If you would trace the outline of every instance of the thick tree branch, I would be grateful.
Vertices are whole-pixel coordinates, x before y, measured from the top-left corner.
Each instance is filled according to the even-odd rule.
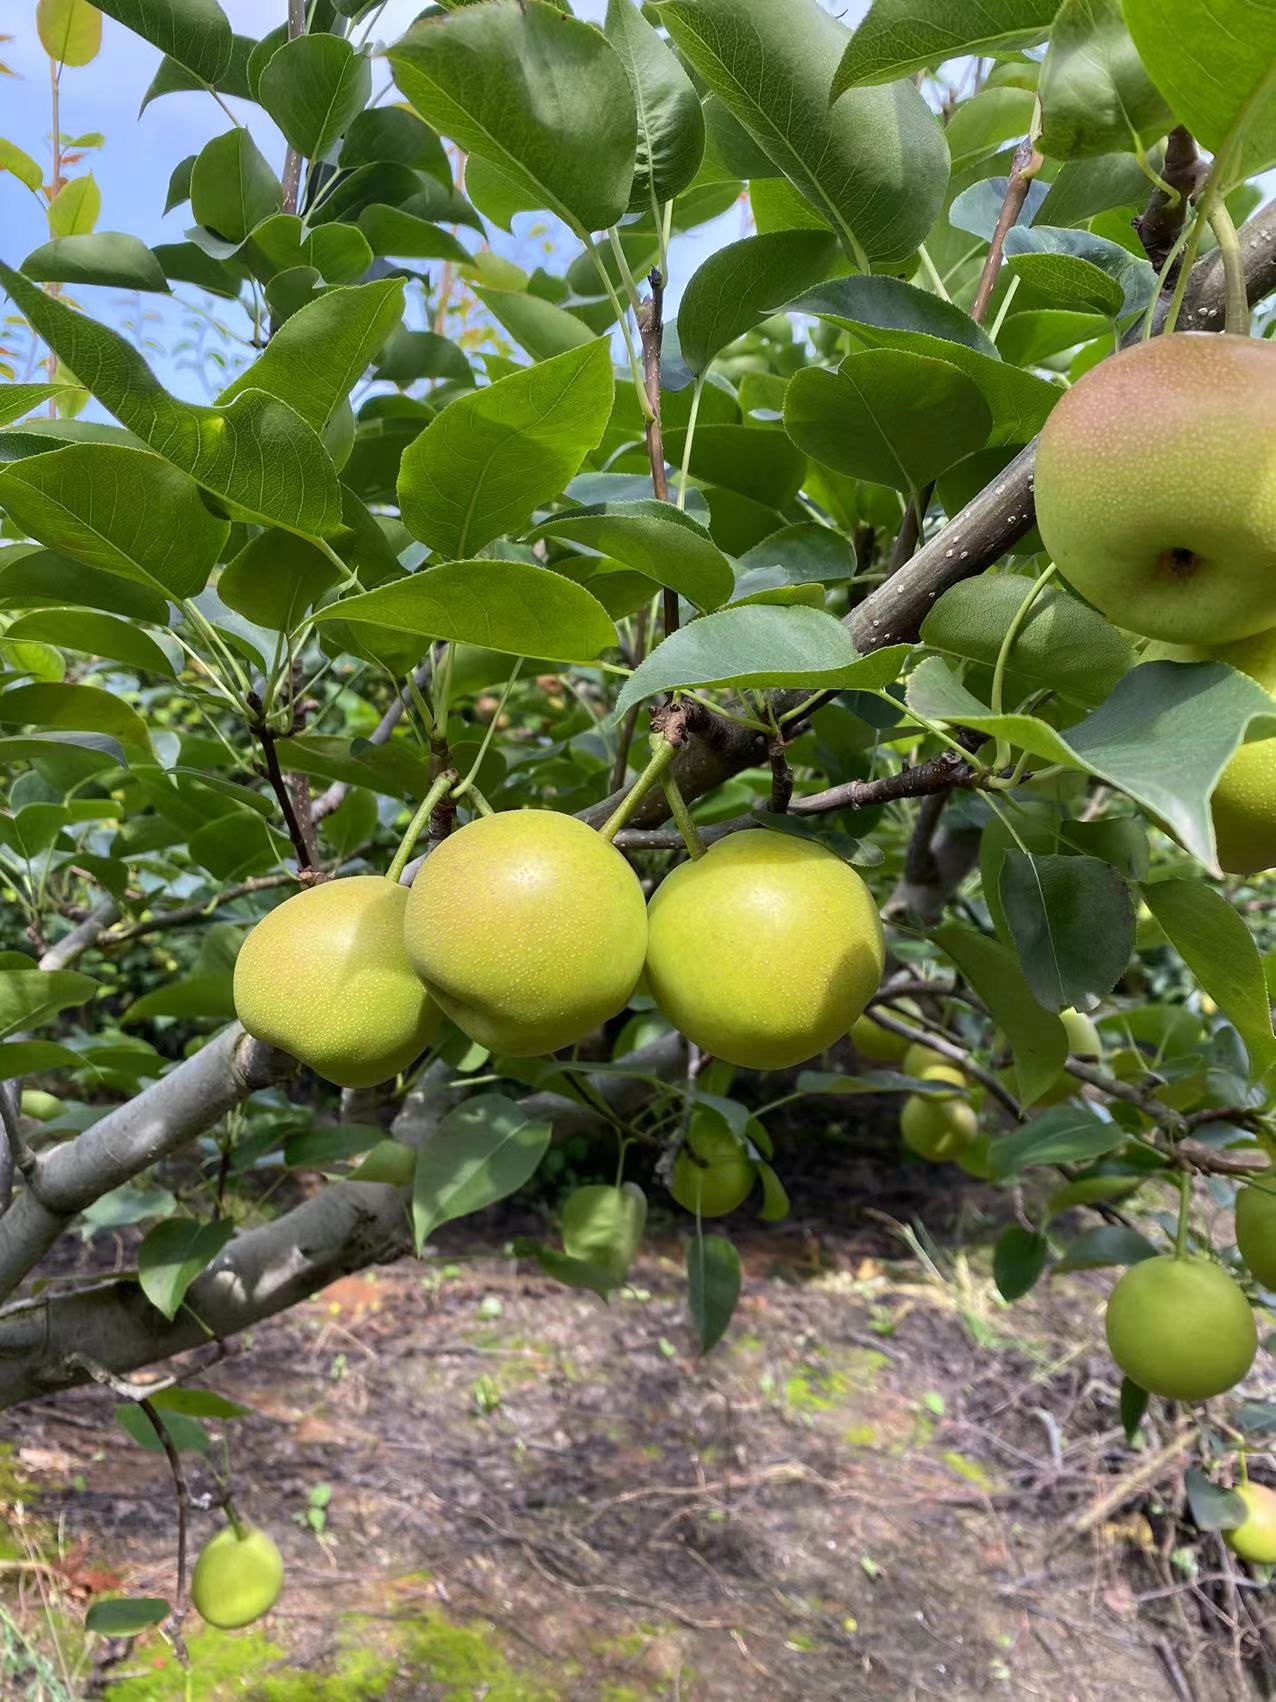
[[[1175,193],[1172,197],[1159,188],[1154,190],[1141,217],[1135,221],[1135,231],[1152,265],[1159,271],[1174,247],[1184,223],[1190,198],[1199,188],[1209,168],[1200,158],[1194,139],[1186,129],[1180,126],[1171,131],[1167,139],[1165,158],[1160,175]],[[1173,276],[1165,281],[1172,286]]]

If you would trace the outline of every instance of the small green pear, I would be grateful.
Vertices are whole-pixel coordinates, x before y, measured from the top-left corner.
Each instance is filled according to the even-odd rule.
[[[1269,1187],[1252,1184],[1239,1190],[1235,1204],[1235,1225],[1237,1246],[1246,1265],[1256,1279],[1265,1289],[1276,1291],[1276,1192]]]
[[[954,1159],[973,1142],[978,1133],[978,1118],[972,1106],[957,1097],[940,1099],[919,1095],[910,1095],[905,1099],[900,1118],[901,1135],[906,1146],[924,1158],[934,1161]]]
[[[239,1530],[229,1523],[205,1544],[196,1560],[190,1587],[191,1601],[203,1619],[218,1629],[236,1629],[252,1623],[267,1613],[277,1600],[283,1586],[284,1564],[278,1547],[265,1531],[241,1522]]]
[[[876,905],[859,874],[818,842],[758,828],[735,833],[715,843],[702,858],[680,865],[660,884],[650,902],[647,971],[651,991],[664,1015],[697,1046],[728,1063],[760,1070],[782,1069],[806,1061],[846,1034],[879,983],[884,965],[883,933]]]
[[[1273,431],[1273,400],[1276,395],[1276,342],[1265,338],[1182,332],[1137,344],[1092,367],[1059,401],[1042,430],[1036,459],[1034,487],[1036,517],[1046,549],[1074,588],[1114,623],[1137,634],[1178,642],[1226,644],[1276,626],[1276,435]]]
[[[1069,1055],[1081,1058],[1101,1058],[1103,1051],[1102,1042],[1098,1028],[1091,1017],[1072,1008],[1068,1008],[1058,1013],[1068,1036]]]
[[[1276,737],[1242,744],[1228,762],[1211,796],[1211,808],[1219,865],[1225,872],[1240,875],[1255,874],[1276,866]],[[1223,662],[1248,675],[1270,694],[1276,691],[1276,627],[1253,637],[1218,647],[1160,645],[1148,647],[1144,660]]]
[[[671,1191],[674,1199],[689,1212],[699,1211],[700,1217],[719,1217],[734,1210],[750,1195],[757,1178],[757,1168],[741,1144],[715,1115],[693,1114],[686,1144],[675,1160]]]
[[[63,1109],[62,1102],[55,1095],[41,1089],[23,1089],[21,1093],[20,1108],[22,1115],[29,1117],[38,1122],[47,1122],[60,1115]]]
[[[1241,1524],[1221,1532],[1226,1543],[1240,1558],[1254,1563],[1276,1565],[1276,1491],[1262,1484],[1249,1481],[1236,1486],[1234,1491],[1245,1504],[1246,1514]]]
[[[857,1053],[863,1058],[873,1062],[893,1063],[901,1061],[911,1045],[906,1038],[882,1026],[867,1010],[851,1025],[850,1038]],[[892,1015],[896,1010],[906,1020],[919,1019],[923,1014],[915,1001],[907,998],[892,1001]]]
[[[1106,1310],[1106,1333],[1112,1357],[1126,1376],[1148,1392],[1183,1401],[1201,1401],[1229,1390],[1248,1373],[1257,1351],[1257,1333],[1252,1309],[1242,1289],[1220,1266],[1201,1256],[1158,1255],[1129,1267],[1111,1292]]]
[[[263,918],[250,932],[235,963],[233,994],[237,1016],[249,1034],[294,1056],[325,1079],[343,1088],[369,1087],[395,1076],[421,1055],[438,1027],[439,1013],[422,988],[404,949],[403,928],[408,890],[382,876],[372,874],[324,882],[294,895]]]
[[[647,942],[647,921],[641,884],[620,852],[578,818],[547,810],[524,810],[477,818],[446,839],[425,861],[413,882],[403,927],[409,958],[434,999],[471,1039],[499,1054],[523,1058],[553,1052],[579,1041],[626,1006],[641,973]]]
[[[912,1043],[905,1051],[902,1061],[902,1074],[921,1080],[932,1069],[953,1067],[953,1061],[945,1055],[921,1043]]]

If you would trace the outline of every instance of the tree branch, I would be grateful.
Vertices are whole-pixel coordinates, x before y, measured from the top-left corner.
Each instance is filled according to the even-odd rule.
[[[651,294],[637,314],[642,350],[644,386],[651,416],[645,424],[645,438],[654,495],[658,501],[668,502],[667,478],[662,426],[660,388],[663,333],[663,277],[658,267],[653,267],[648,276]],[[662,596],[663,628],[666,635],[677,630],[679,622],[678,593],[666,586]]]
[[[969,315],[978,324],[982,323],[999,274],[1006,235],[1017,220],[1023,208],[1031,182],[1044,161],[1031,142],[1025,142],[1016,151],[1000,209]]]
[[[1161,177],[1177,194],[1169,197],[1161,188],[1154,189],[1143,214],[1135,222],[1135,231],[1152,265],[1159,271],[1172,251],[1185,221],[1190,197],[1196,193],[1208,171],[1208,166],[1200,159],[1193,136],[1181,125],[1171,131],[1167,139],[1165,159],[1161,169]],[[1165,280],[1171,287],[1174,280],[1172,275]]]
[[[295,216],[298,208],[302,159],[299,150],[289,145],[286,152],[282,177],[283,199],[283,213]],[[305,33],[305,0],[288,0],[288,40],[294,40]]]

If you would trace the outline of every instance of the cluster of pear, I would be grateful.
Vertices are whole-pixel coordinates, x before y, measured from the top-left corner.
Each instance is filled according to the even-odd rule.
[[[904,1144],[920,1157],[936,1162],[969,1160],[979,1139],[978,1109],[982,1093],[954,1061],[930,1047],[916,1043],[885,1027],[866,1011],[851,1028],[851,1040],[859,1055],[872,1063],[897,1064],[905,1075],[930,1085],[933,1092],[910,1094],[905,1098],[900,1115],[900,1131]],[[890,1008],[909,1021],[925,1020],[919,1006],[909,998],[893,1001]]]
[[[442,1011],[470,1038],[498,1055],[525,1057],[554,1052],[586,1037],[625,1007],[643,975],[662,1013],[697,1046],[728,1063],[758,1069],[781,1069],[808,1060],[845,1034],[878,985],[885,960],[881,921],[868,889],[855,871],[817,842],[762,829],[733,834],[670,873],[647,904],[635,872],[611,844],[579,819],[552,811],[524,810],[479,817],[450,836],[426,859],[409,891],[382,876],[355,876],[314,886],[292,897],[263,919],[244,942],[233,977],[236,1011],[247,1032],[288,1052],[338,1086],[368,1087],[401,1071],[430,1043]]]
[[[1035,472],[1036,517],[1045,547],[1072,586],[1117,626],[1158,642],[1144,651],[1143,660],[1224,662],[1249,675],[1268,692],[1276,690],[1276,341],[1225,334],[1175,333],[1133,347],[1092,368],[1056,405],[1040,437]],[[1212,797],[1220,866],[1233,874],[1251,874],[1276,866],[1276,738],[1243,745],[1228,765]]]
[[[192,1574],[190,1594],[193,1605],[207,1623],[220,1629],[236,1629],[254,1622],[270,1610],[280,1594],[284,1578],[283,1559],[277,1546],[266,1532],[242,1521],[225,1525],[202,1547]]]

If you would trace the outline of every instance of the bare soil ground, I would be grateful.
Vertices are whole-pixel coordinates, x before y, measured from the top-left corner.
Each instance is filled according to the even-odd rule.
[[[176,1578],[173,1500],[165,1461],[122,1440],[108,1391],[88,1389],[0,1417],[0,1556],[0,1672],[16,1698],[104,1695],[116,1702],[379,1698],[449,1702],[590,1702],[1021,1697],[1063,1702],[1200,1702],[1265,1693],[1266,1594],[1178,1517],[1186,1431],[1160,1413],[1131,1453],[1116,1420],[1116,1380],[1100,1343],[1105,1274],[1061,1277],[1009,1310],[991,1290],[986,1242],[1007,1202],[945,1168],[871,1168],[863,1155],[823,1152],[795,1188],[795,1218],[779,1229],[731,1226],[746,1261],[745,1293],[728,1337],[706,1360],[694,1357],[683,1313],[682,1224],[666,1220],[611,1307],[553,1284],[502,1254],[503,1238],[544,1224],[526,1206],[468,1230],[416,1261],[344,1279],[308,1305],[252,1333],[205,1381],[254,1411],[228,1425],[238,1504],[281,1542],[289,1575],[279,1606],[258,1628],[232,1635],[188,1626],[189,1681],[158,1634],[85,1648],[78,1627],[91,1592],[171,1593]],[[928,1224],[920,1258],[864,1206]],[[195,1495],[211,1487],[198,1455],[187,1455]],[[196,1545],[214,1528],[206,1511],[194,1515]],[[110,1264],[110,1241],[85,1257]]]

